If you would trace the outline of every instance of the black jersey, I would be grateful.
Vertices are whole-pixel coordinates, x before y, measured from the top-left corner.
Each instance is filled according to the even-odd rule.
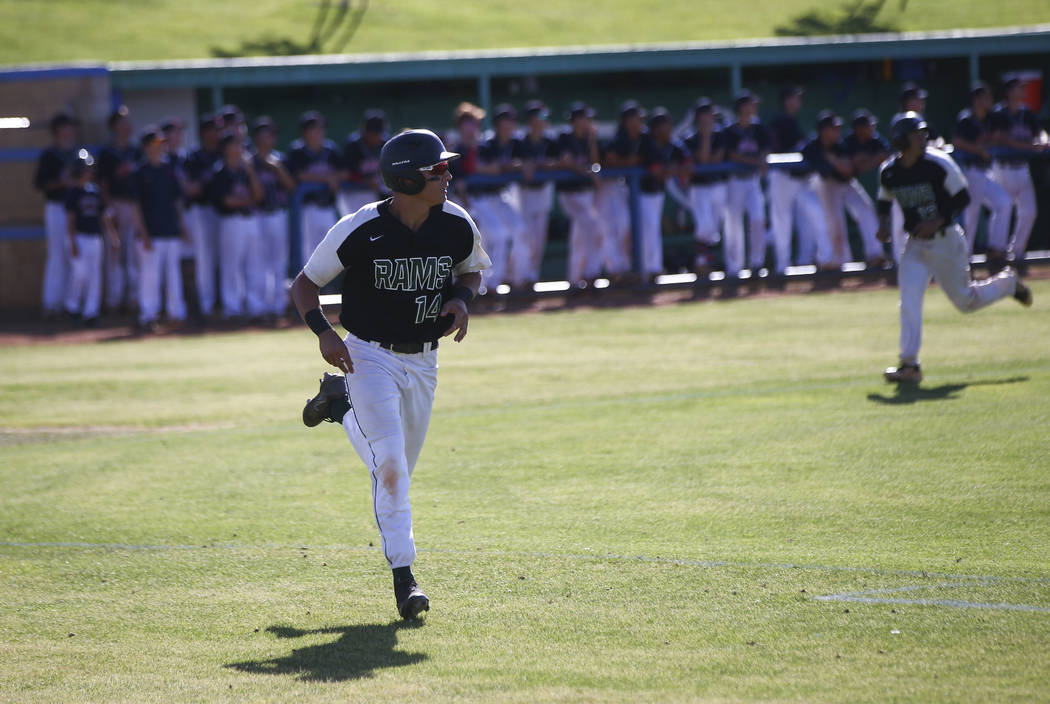
[[[212,178],[216,172],[216,165],[221,162],[221,156],[218,151],[210,151],[200,148],[191,152],[183,165],[186,178],[201,185],[201,192],[192,198],[192,205],[208,205],[211,201],[209,192]]]
[[[230,208],[225,203],[226,198],[232,196],[239,199],[251,197],[251,187],[249,175],[245,168],[231,169],[228,164],[221,163],[211,181],[211,192],[212,204],[220,216],[251,215],[255,209],[253,205],[236,208]]]
[[[849,155],[842,141],[838,141],[829,146],[824,146],[819,138],[814,138],[803,147],[801,152],[804,160],[809,166],[811,171],[818,173],[821,177],[835,180],[844,183],[850,182],[853,176],[843,176],[836,170],[827,157],[828,153],[836,157],[848,158]]]
[[[679,166],[688,160],[689,156],[684,145],[678,140],[673,138],[664,144],[657,143],[651,136],[647,136],[642,142],[640,151],[642,159],[641,166],[647,170],[640,180],[640,188],[641,192],[650,194],[663,192],[669,166]]]
[[[1010,111],[1009,106],[1000,103],[990,115],[989,126],[992,131],[1011,140],[1028,143],[1032,143],[1041,130],[1037,119],[1030,109],[1024,106],[1015,112]],[[997,161],[1015,166],[1027,165],[1027,159],[1023,156],[997,158]]]
[[[104,208],[101,192],[97,186],[92,183],[88,183],[83,186],[76,186],[68,190],[65,201],[65,209],[69,214],[74,226],[76,234],[102,236],[102,215]]]
[[[304,174],[328,174],[338,171],[341,167],[341,158],[333,141],[324,140],[317,152],[307,147],[302,139],[292,142],[287,159],[287,166],[292,176],[298,179]],[[334,205],[334,195],[329,188],[318,188],[303,195],[303,203],[324,207],[330,207]]]
[[[348,138],[343,151],[343,167],[349,171],[349,181],[356,183],[360,183],[374,180],[382,186],[379,157],[386,138],[382,138],[373,146],[369,146],[360,133],[354,133]]]
[[[581,165],[591,163],[590,141],[588,137],[582,138],[578,137],[571,129],[561,133],[558,137],[555,149],[559,156],[570,155],[573,161]],[[557,183],[560,191],[573,192],[585,190],[593,187],[593,183],[587,176],[580,176]]]
[[[882,165],[879,176],[878,212],[883,215],[888,214],[893,200],[897,201],[903,211],[905,231],[912,232],[919,222],[939,217],[944,217],[946,223],[951,223],[970,201],[965,178],[955,161],[945,153],[929,146],[925,153],[909,169],[900,164],[900,156],[894,156]]]
[[[533,139],[532,134],[526,134],[516,139],[514,146],[514,157],[524,162],[539,163],[547,162],[556,159],[558,155],[555,140],[545,132],[538,140]],[[526,182],[524,187],[545,187],[545,182]]]
[[[720,163],[724,161],[725,149],[725,137],[722,130],[715,130],[708,137],[712,158],[720,151],[721,155],[717,162],[713,161],[708,164]],[[725,181],[729,174],[725,172],[713,173],[694,172],[691,177],[691,183],[695,185],[709,185]],[[699,132],[695,132],[684,140],[684,145],[691,157],[699,164],[696,156],[700,149],[702,136]]]
[[[618,129],[614,137],[601,147],[600,151],[603,158],[609,153],[613,153],[625,160],[635,157],[640,157],[643,146],[643,141],[648,133],[642,132],[637,136],[632,138],[626,131],[622,129]]]
[[[987,141],[991,135],[991,114],[987,115],[982,119],[976,117],[970,109],[964,109],[958,114],[954,134],[974,144],[987,146]],[[979,155],[956,148],[952,155],[961,165],[982,168],[990,167],[990,162]]]
[[[498,164],[505,167],[515,159],[515,148],[516,140],[512,137],[504,142],[500,142],[497,136],[494,135],[480,143],[478,151],[478,161],[483,164]],[[488,194],[497,193],[502,190],[503,185],[489,185],[479,186],[471,185],[470,191],[477,194]]]
[[[806,137],[797,120],[794,116],[784,113],[780,113],[773,116],[768,122],[769,144],[770,150],[775,153],[793,152],[800,151],[806,142]]]
[[[37,189],[43,191],[47,202],[64,203],[65,188],[45,188],[46,183],[60,179],[67,174],[77,153],[73,150],[63,150],[56,147],[49,147],[41,152],[34,180],[34,184]]]
[[[747,157],[759,157],[763,152],[767,152],[769,147],[768,133],[760,123],[755,122],[743,127],[738,123],[734,122],[723,130],[726,142],[726,151],[727,155],[735,153]],[[745,173],[737,173],[736,175],[746,176],[751,174]],[[749,169],[753,173],[754,169]]]
[[[339,322],[357,338],[386,343],[434,342],[448,330],[452,322],[451,316],[438,317],[442,307],[454,292],[453,277],[487,268],[492,265],[481,244],[481,236],[473,221],[463,208],[450,202],[434,206],[418,231],[413,232],[389,212],[392,199],[368,205],[334,225],[312,255],[303,270],[305,275],[318,286],[323,286],[345,270],[342,286],[342,310]]]
[[[130,180],[141,155],[138,149],[130,145],[120,147],[112,144],[106,146],[100,151],[98,161],[98,173],[100,182],[104,183],[108,186],[109,197],[119,199],[132,199],[132,194]]]
[[[154,166],[148,162],[141,163],[133,174],[130,182],[133,194],[140,206],[149,236],[153,238],[174,238],[180,236],[180,224],[178,212],[178,205],[182,196],[181,188],[173,166],[167,159]]]
[[[287,207],[288,199],[288,194],[281,185],[273,166],[256,153],[252,155],[253,165],[264,196],[259,204],[259,210],[265,213],[271,213]],[[280,164],[284,162],[283,154],[273,149],[268,156],[269,160]]]
[[[888,142],[879,133],[875,132],[870,139],[863,142],[858,139],[855,132],[851,132],[841,141],[845,152],[851,158],[857,154],[872,155],[884,154],[888,158],[892,151]]]

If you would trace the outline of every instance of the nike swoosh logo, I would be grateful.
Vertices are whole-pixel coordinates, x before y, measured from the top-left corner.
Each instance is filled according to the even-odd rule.
[[[380,235],[370,237],[370,242],[373,242],[383,237],[385,235],[380,234]]]

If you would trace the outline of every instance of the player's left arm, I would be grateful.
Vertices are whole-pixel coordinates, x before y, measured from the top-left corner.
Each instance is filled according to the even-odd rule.
[[[453,296],[445,303],[440,312],[440,316],[453,315],[453,322],[442,338],[455,333],[454,342],[460,342],[466,337],[469,317],[468,305],[476,296],[480,288],[482,280],[481,271],[491,266],[491,260],[483,247],[479,229],[467,212],[455,206],[460,212],[469,225],[473,239],[469,255],[454,266],[455,286]]]

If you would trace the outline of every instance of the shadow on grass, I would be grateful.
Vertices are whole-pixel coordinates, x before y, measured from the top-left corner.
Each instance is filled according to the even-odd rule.
[[[791,19],[785,24],[775,27],[774,31],[779,36],[810,36],[894,32],[899,31],[898,25],[892,20],[879,20],[878,16],[886,4],[886,0],[848,0],[839,7],[838,12],[830,11],[826,3],[820,5],[815,9],[803,13]],[[901,4],[901,11],[906,7],[907,1],[903,0]]]
[[[959,398],[958,393],[970,386],[991,385],[999,385],[1026,382],[1030,378],[1026,376],[1016,376],[1002,379],[978,381],[963,383],[947,384],[931,387],[923,387],[919,384],[911,383],[901,383],[897,385],[894,394],[890,396],[872,393],[867,395],[867,400],[883,404],[890,405],[912,404],[920,401],[930,401],[949,400]]]
[[[271,626],[265,630],[282,640],[320,634],[341,634],[338,639],[327,643],[294,649],[289,655],[262,660],[233,663],[224,666],[241,672],[281,675],[293,675],[302,680],[319,681],[338,681],[371,677],[380,669],[406,666],[418,663],[428,658],[424,653],[408,653],[395,650],[397,630],[420,627],[420,622],[407,622],[399,620],[385,625],[378,624],[356,625],[305,630],[287,626]]]

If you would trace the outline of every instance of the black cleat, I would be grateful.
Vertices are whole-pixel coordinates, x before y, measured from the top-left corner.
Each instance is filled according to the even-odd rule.
[[[341,422],[341,418],[337,421],[332,415],[334,402],[340,407],[343,412],[349,407],[346,379],[342,374],[333,374],[325,372],[320,382],[320,388],[317,395],[307,401],[302,413],[303,423],[308,427],[314,427],[325,421],[330,422]],[[344,403],[336,403],[340,401]]]
[[[1030,307],[1033,303],[1033,296],[1031,290],[1025,284],[1018,280],[1016,286],[1013,296],[1017,301],[1026,307]]]
[[[887,368],[883,374],[886,381],[894,383],[906,383],[917,384],[923,379],[923,375],[920,366],[914,363],[899,362],[899,366]]]
[[[416,620],[422,612],[429,611],[429,599],[419,588],[413,579],[395,585],[395,596],[399,613],[404,620]]]

